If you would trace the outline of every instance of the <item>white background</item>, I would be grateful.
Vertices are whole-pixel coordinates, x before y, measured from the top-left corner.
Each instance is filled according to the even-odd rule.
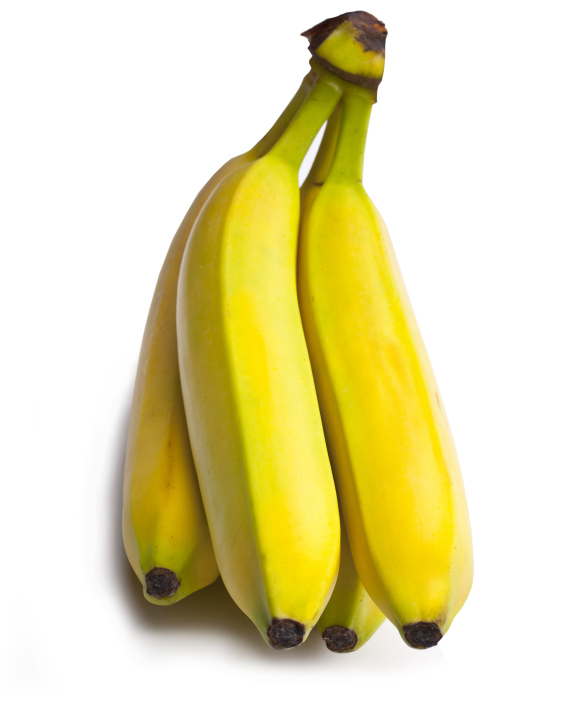
[[[271,651],[218,583],[169,609],[147,605],[125,559],[120,536],[120,496],[128,413],[140,341],[156,278],[174,231],[199,188],[224,161],[253,145],[275,120],[308,69],[307,41],[299,33],[327,17],[358,8],[338,1],[244,2],[51,2],[2,2],[0,16],[1,374],[1,683],[9,718],[191,717],[568,718],[575,712],[576,642],[577,367],[578,119],[578,10],[574,0],[377,1],[363,7],[383,20],[389,29],[385,75],[371,122],[365,174],[366,188],[386,219],[443,395],[464,471],[474,535],[476,570],[472,594],[441,645],[425,652],[411,651],[387,625],[358,654],[331,655],[315,632],[303,647],[284,654]]]

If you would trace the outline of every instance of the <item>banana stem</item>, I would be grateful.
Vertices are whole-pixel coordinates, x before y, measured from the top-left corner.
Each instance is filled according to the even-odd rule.
[[[341,104],[339,104],[329,119],[317,154],[310,171],[305,181],[304,185],[308,187],[313,184],[318,185],[322,185],[326,179],[330,169],[335,151],[340,126],[341,112]]]
[[[350,92],[345,92],[342,102],[341,122],[334,159],[327,179],[333,182],[345,179],[349,181],[354,180],[361,182],[363,177],[364,155],[369,123],[374,97],[371,92],[360,89]]]
[[[292,165],[298,169],[302,162],[307,151],[321,127],[334,110],[342,94],[342,90],[338,82],[328,74],[321,74],[304,102],[287,129],[272,149],[269,154]]]
[[[250,150],[250,154],[257,159],[265,154],[274,146],[288,126],[309,93],[315,81],[315,73],[312,69],[304,78],[298,90],[272,127],[254,147]]]

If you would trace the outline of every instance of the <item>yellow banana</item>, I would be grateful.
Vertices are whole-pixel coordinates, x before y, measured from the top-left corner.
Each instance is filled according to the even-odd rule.
[[[127,555],[135,572],[142,582],[145,596],[152,603],[165,605],[170,604],[211,583],[219,576],[202,503],[189,440],[180,382],[176,333],[176,302],[178,277],[186,242],[199,212],[218,183],[232,171],[255,160],[271,148],[286,128],[312,86],[313,76],[311,72],[304,80],[299,90],[273,127],[253,149],[228,161],[204,186],[190,207],[173,240],[160,273],[148,317],[140,354],[131,412],[124,478],[123,536]]]
[[[266,642],[276,649],[295,647],[305,639],[318,618],[335,583],[339,559],[339,520],[336,496],[298,306],[296,286],[296,252],[299,217],[298,169],[310,143],[337,103],[341,92],[337,83],[319,69],[316,83],[287,131],[267,155],[229,174],[216,188],[197,219],[185,251],[178,288],[177,323],[180,371],[189,432],[213,545],[222,579],[235,602],[253,620]]]
[[[383,613],[393,622],[409,645],[421,649],[437,644],[466,600],[472,581],[473,567],[471,535],[463,484],[453,440],[434,377],[384,223],[362,186],[363,155],[374,90],[352,85],[344,92],[340,131],[330,173],[302,218],[299,253],[298,280],[300,306],[331,460],[355,565],[365,588]]]
[[[338,579],[329,601],[318,622],[317,626],[330,650],[340,653],[356,650],[363,646],[386,619],[364,588],[355,569],[347,536],[342,523],[341,528],[341,549]],[[339,128],[341,111],[339,105],[329,120],[318,152],[312,167],[301,189],[301,212],[303,217],[307,217],[311,206],[328,173],[334,153]]]

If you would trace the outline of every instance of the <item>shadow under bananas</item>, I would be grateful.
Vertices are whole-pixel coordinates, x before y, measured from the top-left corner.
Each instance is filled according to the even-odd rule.
[[[230,650],[268,662],[297,663],[319,662],[319,658],[328,654],[320,635],[315,628],[304,645],[290,652],[278,652],[268,647],[251,621],[237,606],[229,595],[220,578],[210,586],[196,592],[171,606],[159,606],[151,604],[144,598],[142,586],[132,569],[125,554],[122,536],[122,509],[124,465],[132,396],[132,385],[127,398],[120,411],[116,433],[112,447],[110,490],[110,520],[112,577],[133,622],[143,632],[185,636],[191,639],[191,652],[198,647],[193,641],[195,636],[202,638],[203,647],[211,635],[230,645]]]

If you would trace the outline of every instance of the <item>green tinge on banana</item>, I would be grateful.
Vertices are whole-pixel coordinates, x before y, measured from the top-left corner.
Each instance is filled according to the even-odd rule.
[[[140,354],[131,412],[124,480],[123,534],[126,551],[132,567],[142,583],[145,598],[154,604],[169,605],[214,581],[218,573],[200,493],[189,440],[179,374],[176,328],[176,302],[178,278],[185,246],[195,221],[211,193],[228,174],[260,157],[274,145],[290,123],[312,86],[314,74],[310,72],[293,98],[272,128],[251,150],[230,160],[210,178],[192,203],[171,244],[158,279],[147,321]]]

